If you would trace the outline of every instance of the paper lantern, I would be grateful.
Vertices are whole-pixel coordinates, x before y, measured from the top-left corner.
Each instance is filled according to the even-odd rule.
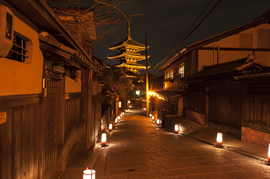
[[[83,179],[95,179],[95,177],[96,171],[92,169],[88,169],[87,167],[87,169],[83,171]]]
[[[216,142],[218,147],[222,147],[222,144],[223,140],[222,142],[223,138],[223,135],[220,131],[219,133],[218,131],[217,136]]]
[[[102,133],[101,142],[102,147],[103,146],[106,145],[106,133]]]
[[[158,118],[157,120],[157,125],[161,124],[160,123],[160,120]]]
[[[109,131],[112,131],[112,124],[109,124]]]
[[[179,128],[178,124],[175,124],[174,130],[176,134],[177,133],[178,133]]]

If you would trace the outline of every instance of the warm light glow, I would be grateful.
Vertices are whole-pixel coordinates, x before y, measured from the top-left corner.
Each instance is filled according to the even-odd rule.
[[[152,116],[152,120],[156,119],[154,118],[156,117]]]
[[[119,101],[119,108],[121,108],[121,101]]]
[[[116,117],[115,122],[116,125],[118,121]]]
[[[130,103],[130,100],[127,102]]]
[[[178,124],[175,124],[175,125],[174,129],[177,134],[178,132],[178,128],[179,128]]]
[[[154,93],[150,91],[149,94],[150,96]]]
[[[112,131],[112,124],[109,124],[109,131]]]
[[[146,111],[146,108],[143,108],[144,111]]]
[[[158,118],[157,120],[157,125],[161,124],[160,123],[160,120]]]
[[[102,145],[106,145],[106,133],[102,133],[101,143]]]
[[[130,111],[130,109],[127,110]]]
[[[269,142],[268,149],[268,163],[270,163],[270,144]]]
[[[95,177],[96,171],[91,169],[87,169],[83,171],[83,179],[95,179]]]
[[[148,115],[151,117],[152,117],[152,114]]]
[[[216,143],[217,141],[217,146],[221,147],[222,146],[222,142],[223,134],[219,132],[218,131],[217,136]]]
[[[161,99],[160,95],[158,98]]]
[[[140,91],[138,90],[136,90],[136,95],[140,95]]]
[[[118,121],[119,123],[120,121],[120,116],[117,117]]]

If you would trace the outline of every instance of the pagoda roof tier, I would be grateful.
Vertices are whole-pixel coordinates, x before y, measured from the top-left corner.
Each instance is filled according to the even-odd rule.
[[[142,69],[146,69],[146,66],[142,64],[135,63],[135,64],[126,63],[122,63],[118,65],[115,66],[119,67],[130,68],[134,68],[142,70]],[[150,66],[147,67],[150,68]]]
[[[138,53],[127,53],[126,52],[113,56],[108,56],[108,59],[115,59],[122,58],[120,59],[126,58],[124,59],[129,58],[135,58],[138,60],[136,61],[145,60],[145,55],[142,55]],[[148,55],[148,60],[150,57],[150,55]]]
[[[140,51],[145,50],[145,45],[135,41],[129,36],[125,41],[121,42],[118,44],[114,46],[109,47],[110,50],[122,50],[123,48],[128,49],[134,49],[136,51]],[[149,48],[149,46],[146,47]],[[131,50],[126,50],[129,51]]]

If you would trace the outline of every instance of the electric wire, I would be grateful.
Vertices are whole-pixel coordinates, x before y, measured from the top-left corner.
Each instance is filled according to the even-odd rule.
[[[193,33],[201,24],[212,12],[222,1],[223,0],[218,0],[218,1],[209,11],[197,25],[188,33],[184,39],[184,35],[182,38],[184,40],[180,40],[180,42],[165,56],[163,60],[162,60],[156,65],[149,71],[153,71],[163,64],[163,63],[167,61],[167,60],[178,47]],[[208,7],[212,1],[212,0],[210,2],[203,11],[202,11],[198,17],[190,27],[186,33],[185,34],[188,32],[195,23],[200,17],[202,14]]]

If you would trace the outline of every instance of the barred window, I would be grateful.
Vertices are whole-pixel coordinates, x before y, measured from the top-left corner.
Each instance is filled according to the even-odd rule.
[[[179,72],[180,78],[184,78],[184,63],[180,64],[182,65],[179,65],[178,74]]]
[[[29,58],[29,52],[27,47],[31,42],[25,38],[24,38],[19,35],[14,33],[13,44],[13,45],[10,51],[6,57],[6,58],[18,61],[24,63],[28,60],[26,59]]]

